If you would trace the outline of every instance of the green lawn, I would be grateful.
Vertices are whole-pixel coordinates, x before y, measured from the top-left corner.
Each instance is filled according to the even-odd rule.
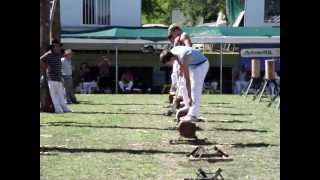
[[[48,180],[72,179],[76,180],[129,179],[182,179],[188,177],[195,177],[196,170],[200,167],[206,170],[214,171],[218,168],[222,169],[222,175],[229,180],[273,180],[280,179],[280,112],[275,108],[267,108],[267,102],[258,103],[251,101],[252,97],[245,99],[239,96],[231,95],[203,95],[201,111],[203,117],[207,118],[206,122],[197,123],[204,130],[196,132],[200,139],[206,137],[209,141],[224,144],[240,144],[240,146],[223,146],[224,150],[231,155],[234,161],[212,163],[204,161],[191,162],[184,156],[196,146],[190,145],[171,145],[167,142],[178,137],[177,131],[170,129],[175,126],[173,118],[161,115],[168,109],[164,108],[167,103],[167,95],[77,95],[82,104],[69,106],[75,112],[66,114],[56,114],[40,113],[41,121],[40,131],[41,135],[40,147],[41,179]]]

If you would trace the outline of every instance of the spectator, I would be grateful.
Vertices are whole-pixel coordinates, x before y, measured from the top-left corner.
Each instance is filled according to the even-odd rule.
[[[241,94],[242,91],[247,87],[249,82],[248,82],[247,78],[248,80],[248,73],[247,73],[245,65],[241,65],[240,67],[240,71],[235,74],[235,84],[234,93],[237,94]]]
[[[73,103],[78,104],[74,92],[73,82],[72,73],[73,68],[72,65],[72,50],[70,49],[68,49],[64,51],[64,56],[65,57],[61,58],[62,68],[62,74],[64,82],[64,88],[65,86],[67,104],[71,104]]]
[[[55,39],[55,40],[52,41],[52,44],[50,48],[51,49],[46,55],[46,56],[41,59],[42,62],[47,65],[48,84],[49,88],[50,96],[51,96],[55,111],[57,113],[71,112],[71,111],[67,106],[65,102],[64,95],[64,90],[62,82],[62,73],[61,68],[62,70],[61,59],[61,45],[59,41]]]
[[[124,75],[123,73],[121,79],[119,83],[120,88],[122,91],[123,92],[130,92],[132,88],[133,84],[133,78],[134,80],[132,73],[129,71],[127,71]]]
[[[274,96],[278,93],[279,89],[278,89],[280,85],[280,77],[276,71],[275,74],[275,82],[272,82],[270,83],[268,88],[267,89],[268,93],[272,96]],[[273,83],[277,83],[277,85],[275,84]]]
[[[111,62],[107,57],[103,56],[101,61],[98,63],[99,71],[98,82],[98,86],[100,90],[100,91],[105,92],[111,89],[112,82],[111,81],[111,77],[110,70]]]
[[[80,85],[80,89],[81,93],[91,94],[92,93],[94,88],[97,88],[97,84],[94,80],[92,76],[90,68],[88,64],[86,63],[82,63],[80,66],[80,81],[81,81]]]

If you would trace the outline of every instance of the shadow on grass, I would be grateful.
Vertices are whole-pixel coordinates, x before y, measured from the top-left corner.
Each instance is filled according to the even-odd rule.
[[[236,120],[225,121],[211,120],[206,120],[206,122],[210,122],[223,123],[252,123],[250,121],[246,121]]]
[[[126,104],[122,103],[116,103],[112,104],[109,105],[162,105],[164,104],[159,104],[147,103],[143,104],[135,103],[124,103]]]
[[[208,103],[206,104],[230,104],[232,103],[220,102],[210,102]]]
[[[118,114],[122,114],[126,115],[124,114],[140,115],[154,115],[163,116],[163,113],[144,113],[128,112],[73,112],[71,113],[78,114],[112,114],[110,115]]]
[[[175,131],[177,130],[176,127],[163,128],[149,127],[134,127],[116,126],[110,126],[92,125],[88,123],[79,123],[79,124],[76,122],[50,122],[46,123],[40,124],[40,128],[42,126],[55,126],[72,127],[76,127],[93,128],[108,128],[123,129],[127,129],[148,130],[158,130],[171,131]],[[203,129],[199,127],[197,127],[197,131],[203,131]]]
[[[203,107],[218,108],[227,108],[231,109],[232,108],[236,108],[233,106],[227,106],[213,105],[206,105],[204,106],[200,106]]]
[[[253,114],[249,113],[245,114],[247,113],[217,113],[205,112],[201,114],[217,115],[225,115],[240,116],[249,116]]]
[[[278,145],[263,143],[249,143],[245,144],[241,143],[236,143],[231,145],[235,148],[254,148],[267,147],[272,146],[276,146]]]
[[[71,153],[124,153],[140,155],[151,154],[185,154],[188,152],[174,151],[166,151],[147,149],[149,150],[144,149],[140,150],[128,149],[105,149],[87,148],[74,148],[56,147],[49,147],[45,146],[47,147],[40,147],[40,152],[52,152]]]
[[[84,105],[105,105],[107,104],[99,103],[94,103],[90,101],[79,101],[79,104]]]
[[[220,128],[215,128],[208,131],[227,131],[242,132],[253,132],[260,133],[264,133],[268,132],[267,130],[263,130],[249,129],[234,129]]]
[[[59,153],[55,153],[41,152],[40,150],[40,156],[57,156],[58,154]]]

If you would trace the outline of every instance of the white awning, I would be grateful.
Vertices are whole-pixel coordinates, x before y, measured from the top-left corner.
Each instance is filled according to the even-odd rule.
[[[192,37],[191,39],[192,43],[207,44],[231,43],[232,44],[279,44],[280,42],[280,36],[273,36],[269,37],[265,36],[209,36],[207,37],[201,36],[197,37]]]

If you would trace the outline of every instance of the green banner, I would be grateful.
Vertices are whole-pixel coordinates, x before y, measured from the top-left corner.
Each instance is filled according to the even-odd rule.
[[[228,24],[231,25],[234,23],[238,16],[239,16],[240,12],[244,10],[244,0],[226,0],[226,12]]]

